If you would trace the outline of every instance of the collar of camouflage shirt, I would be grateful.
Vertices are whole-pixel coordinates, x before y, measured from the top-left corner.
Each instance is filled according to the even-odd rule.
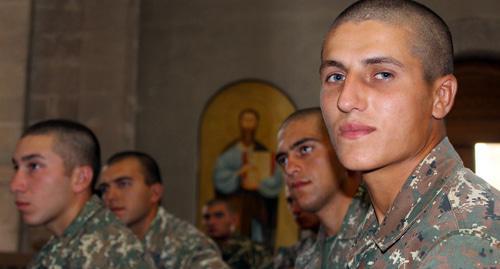
[[[102,206],[102,202],[98,197],[94,195],[87,201],[85,205],[81,210],[78,215],[65,230],[61,238],[71,238],[77,235],[81,229],[95,214]]]
[[[370,232],[374,241],[382,252],[386,251],[390,247],[399,240],[432,202],[439,193],[449,176],[457,169],[463,166],[461,159],[453,148],[448,138],[444,138],[427,156],[417,167],[406,181],[387,214],[382,224],[378,227],[376,218],[373,213],[367,223],[370,223]]]

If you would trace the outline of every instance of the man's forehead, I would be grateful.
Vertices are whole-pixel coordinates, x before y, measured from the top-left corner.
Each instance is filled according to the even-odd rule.
[[[217,203],[210,206],[207,206],[207,211],[212,213],[223,212],[227,212],[228,210],[228,206],[224,203]]]
[[[53,153],[53,147],[52,149],[54,139],[52,135],[29,135],[20,139],[17,144],[15,152],[16,157],[22,157],[22,155],[29,155],[36,154],[41,155],[45,154],[49,152]]]
[[[123,178],[129,178],[133,180],[135,179],[138,180],[143,177],[142,172],[139,166],[134,165],[130,164],[117,162],[117,163],[103,166],[99,179],[99,183],[104,182],[108,183]]]
[[[329,60],[330,53],[332,48],[340,49],[346,46],[347,50],[352,51],[356,48],[356,51],[363,51],[376,53],[378,49],[390,51],[399,51],[403,49],[410,51],[412,38],[414,34],[410,28],[403,26],[376,20],[364,20],[359,22],[351,21],[345,22],[330,30],[324,39],[321,56],[322,60]],[[390,50],[388,50],[387,44],[390,44]]]
[[[314,140],[321,140],[323,136],[320,126],[321,122],[319,121],[321,120],[320,115],[307,115],[302,118],[296,119],[288,123],[285,127],[281,129],[278,135],[278,148],[283,147],[288,147],[299,141],[303,140],[307,138],[314,138]]]

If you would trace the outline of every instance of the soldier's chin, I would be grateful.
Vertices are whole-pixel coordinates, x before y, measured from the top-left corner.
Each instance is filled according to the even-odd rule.
[[[33,217],[34,216],[29,216],[23,215],[22,218],[23,221],[27,226],[34,227],[40,226],[45,224],[45,222],[41,220],[39,220]]]

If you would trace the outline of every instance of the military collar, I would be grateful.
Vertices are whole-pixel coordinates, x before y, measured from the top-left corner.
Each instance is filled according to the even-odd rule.
[[[163,229],[160,227],[164,227],[165,223],[167,222],[168,214],[164,208],[160,205],[159,204],[156,214],[154,218],[150,224],[147,231],[146,232],[143,239],[143,242],[147,240],[150,236],[154,236],[155,235],[155,231],[159,229]]]
[[[99,210],[103,208],[101,200],[97,196],[93,195],[86,203],[78,215],[65,230],[60,238],[71,238],[77,235],[80,231],[85,225]]]
[[[369,195],[367,190],[363,182],[359,187],[349,206],[344,218],[340,229],[338,235],[338,240],[349,240],[356,239],[368,216],[367,214],[371,208],[371,203]]]
[[[374,214],[369,221],[368,232],[379,249],[383,252],[397,242],[408,229],[419,217],[432,202],[439,193],[451,174],[457,169],[463,166],[462,161],[447,138],[444,138],[421,162],[407,179],[388,212],[382,224],[379,227]]]

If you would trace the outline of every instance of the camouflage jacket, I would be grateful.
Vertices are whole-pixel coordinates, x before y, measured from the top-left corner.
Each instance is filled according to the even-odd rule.
[[[272,268],[272,256],[269,250],[262,245],[242,236],[233,236],[220,245],[219,246],[221,250],[224,261],[232,268],[237,269],[247,269],[268,268]]]
[[[229,268],[223,261],[217,246],[213,241],[190,224],[173,216],[166,212],[164,208],[160,207],[157,214],[146,234],[143,242],[153,258],[158,268],[164,269],[168,268],[177,269],[187,268],[198,269],[203,268],[210,269]]]
[[[348,260],[346,254],[353,246],[358,234],[367,218],[371,208],[371,205],[368,193],[364,187],[360,187],[357,193],[349,206],[339,231],[335,236],[329,250],[325,251],[324,248],[327,238],[323,227],[320,228],[316,242],[308,249],[300,253],[299,254],[296,261],[295,268],[305,269],[336,268],[345,268]],[[328,253],[327,264],[322,264],[323,258],[323,253]]]
[[[94,195],[85,205],[79,214],[72,223],[68,226],[60,237],[53,236],[37,255],[28,268],[35,268],[40,269],[45,268],[56,269],[87,268],[91,269],[126,268],[155,268],[154,264],[150,256],[146,254],[143,246],[133,233],[118,220],[113,213],[104,208],[99,198]]]
[[[295,268],[295,261],[297,257],[298,253],[300,253],[309,248],[315,243],[317,237],[317,233],[311,232],[307,236],[303,237],[300,241],[293,245],[288,247],[282,247],[278,249],[277,253],[274,258],[273,263],[274,269],[286,269]]]
[[[383,223],[379,225],[373,213],[365,224],[356,246],[350,254],[349,268],[498,268],[500,260],[500,244],[498,240],[500,235],[500,208],[494,204],[500,197],[498,191],[464,167],[460,159],[446,137],[416,168],[406,181],[386,215]]]

